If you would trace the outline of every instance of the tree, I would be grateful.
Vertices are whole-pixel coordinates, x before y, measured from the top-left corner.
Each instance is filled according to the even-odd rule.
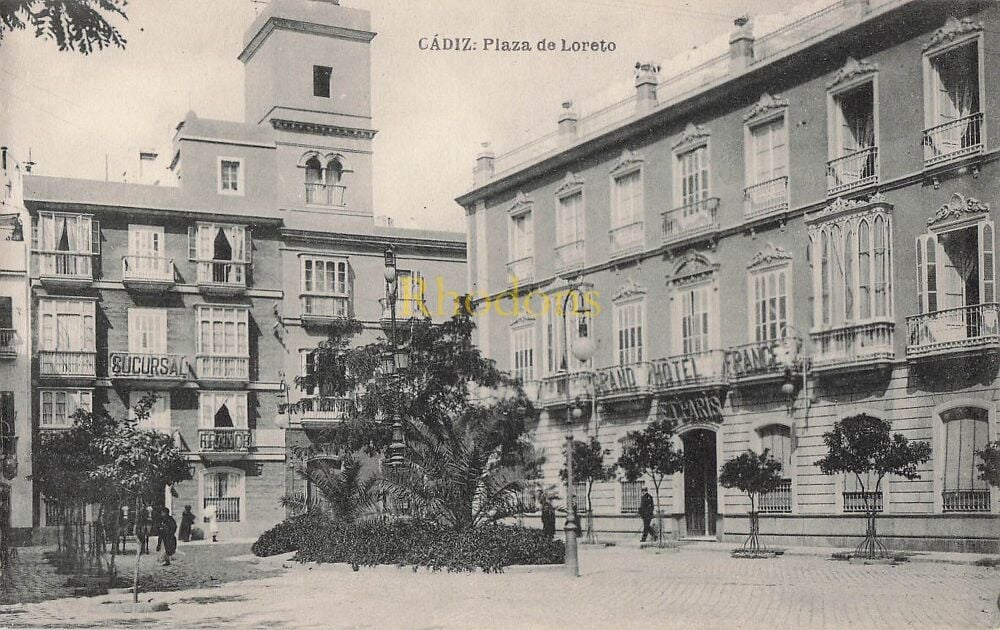
[[[295,473],[315,487],[317,495],[309,496],[305,494],[286,495],[281,498],[282,506],[291,509],[293,513],[317,512],[324,513],[334,520],[350,523],[359,521],[377,514],[377,507],[380,497],[376,489],[377,481],[374,475],[363,475],[363,465],[359,459],[349,454],[336,460],[326,459],[313,459],[315,447],[291,449],[296,458]],[[320,463],[320,465],[310,465],[311,461]]]
[[[36,37],[54,40],[60,50],[76,50],[84,54],[110,47],[124,48],[126,40],[119,30],[108,20],[117,17],[127,20],[125,9],[128,0],[4,0],[0,5],[0,43],[6,31],[23,30],[29,25],[34,29]]]
[[[587,517],[587,542],[596,542],[596,538],[593,525],[593,513],[591,497],[594,482],[604,482],[614,480],[618,464],[605,465],[603,457],[611,452],[603,448],[596,437],[591,436],[588,442],[573,441],[573,461],[574,481],[587,483],[586,507]],[[565,483],[568,473],[564,467],[560,472],[560,479]]]
[[[874,498],[881,492],[881,483],[885,476],[891,474],[910,480],[918,479],[917,466],[928,461],[931,455],[931,445],[927,442],[910,442],[904,435],[897,433],[890,435],[891,427],[890,422],[865,414],[858,414],[836,422],[831,431],[825,432],[823,438],[828,450],[827,455],[815,463],[825,475],[841,474],[854,474],[862,491],[867,526],[865,537],[855,550],[856,555],[871,558],[888,557],[888,551],[877,535],[877,515],[879,510]],[[865,477],[870,475],[876,479],[874,487],[866,489],[864,485]]]
[[[621,467],[629,481],[634,481],[644,475],[650,478],[654,486],[657,518],[658,544],[663,545],[662,512],[660,506],[660,487],[664,479],[683,470],[684,462],[683,451],[674,448],[675,422],[668,420],[658,420],[649,424],[640,432],[628,432],[627,442],[617,463]]]
[[[772,491],[778,487],[782,480],[781,472],[782,464],[771,457],[767,448],[760,455],[749,449],[736,457],[727,461],[721,468],[719,483],[725,488],[736,488],[745,493],[750,501],[749,517],[750,521],[750,533],[742,547],[742,551],[753,555],[767,550],[761,545],[759,539],[759,517],[757,501],[761,495]]]
[[[986,445],[982,450],[976,451],[981,460],[977,465],[980,474],[979,478],[992,486],[1000,488],[1000,441],[995,441]]]

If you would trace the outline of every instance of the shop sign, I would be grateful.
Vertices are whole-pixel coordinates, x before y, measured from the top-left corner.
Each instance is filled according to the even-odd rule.
[[[109,370],[111,378],[186,378],[188,371],[186,358],[180,355],[119,352],[111,352],[109,356]]]
[[[659,411],[667,418],[679,423],[700,422],[706,421],[723,422],[723,405],[721,397],[715,393],[696,393],[688,396],[659,400]]]

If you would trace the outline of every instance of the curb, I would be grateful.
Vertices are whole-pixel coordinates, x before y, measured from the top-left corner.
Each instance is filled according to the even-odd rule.
[[[988,554],[969,554],[969,559],[936,556],[931,552],[915,552],[903,551],[898,554],[905,556],[907,561],[913,563],[931,563],[961,565],[973,565],[983,557],[998,557]],[[816,557],[829,559],[839,553],[849,554],[853,550],[832,547],[828,550],[812,550],[793,547],[789,548],[773,547],[768,551],[780,552],[784,555],[790,556]],[[732,548],[730,544],[721,543],[717,544],[705,543],[688,543],[680,542],[682,550],[686,548],[706,551],[725,552],[731,552]]]

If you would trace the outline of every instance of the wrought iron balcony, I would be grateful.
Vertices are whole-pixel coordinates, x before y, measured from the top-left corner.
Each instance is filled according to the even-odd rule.
[[[894,347],[894,323],[886,321],[852,325],[811,333],[813,351],[812,364],[814,371],[826,371],[887,364],[891,362],[895,356]]]
[[[405,321],[408,322],[413,319],[429,319],[430,317],[427,307],[423,300],[415,298],[400,298],[395,299],[395,315],[397,323]],[[381,320],[384,325],[388,325],[391,321],[393,310],[390,301],[386,298],[381,298],[380,303],[382,307],[382,313]]]
[[[996,303],[989,303],[941,310],[907,318],[908,339],[907,358],[931,357],[984,349],[1000,350],[1000,322],[997,315],[1000,309]]]
[[[305,185],[306,203],[313,205],[336,206],[343,206],[346,187],[342,185],[334,184],[328,184],[317,182],[307,182]]]
[[[300,317],[303,323],[307,325],[314,323],[322,324],[334,319],[340,319],[349,317],[350,298],[346,295],[333,295],[303,294],[299,297],[301,301],[301,313]]]
[[[925,168],[982,153],[985,147],[985,134],[986,130],[983,112],[976,113],[926,129],[923,133],[924,161]]]
[[[843,511],[846,513],[863,513],[872,508],[875,512],[883,512],[883,495],[882,491],[874,492],[865,491],[867,492],[843,492]]]
[[[538,402],[543,406],[563,406],[578,398],[589,401],[591,397],[591,382],[592,376],[590,372],[564,372],[543,378],[540,385],[538,396]]]
[[[96,376],[95,363],[96,352],[92,351],[79,351],[43,350],[37,352],[40,377],[71,378],[92,379]]]
[[[749,221],[785,212],[789,208],[788,177],[785,176],[754,184],[744,189],[744,218]]]
[[[668,245],[701,235],[709,235],[717,233],[720,228],[717,215],[719,203],[719,198],[713,197],[694,202],[662,213],[662,230],[663,244]]]
[[[878,183],[879,178],[878,147],[872,146],[829,161],[827,169],[827,178],[828,196],[833,197],[840,194]]]
[[[249,356],[198,355],[196,359],[195,374],[198,381],[209,384],[215,382],[222,384],[230,384],[245,383],[249,381]]]
[[[632,223],[614,228],[609,231],[610,248],[612,256],[625,256],[639,252],[644,248],[644,223],[640,221]]]
[[[758,511],[761,513],[790,513],[792,510],[792,479],[783,479],[777,488],[771,491],[760,495],[758,499]]]
[[[82,288],[89,287],[93,282],[93,255],[89,253],[48,251],[34,251],[33,255],[35,259],[40,282],[44,285],[60,288]]]
[[[990,512],[990,489],[984,489],[972,490],[968,490],[946,491],[942,492],[942,507],[944,512]]]
[[[0,328],[0,358],[8,359],[17,357],[17,335],[15,329],[11,328]]]
[[[128,255],[122,257],[122,279],[125,286],[132,289],[158,291],[172,287],[175,281],[173,264],[172,259],[158,256],[138,256]]]
[[[355,401],[350,397],[312,396],[302,398],[295,403],[287,406],[286,411],[291,415],[296,415],[303,426],[337,423],[344,421],[354,409]]]
[[[211,428],[211,429],[198,429],[199,445],[199,451],[203,453],[234,454],[239,455],[248,453],[252,447],[253,435],[251,429],[241,428]]]
[[[534,260],[533,256],[527,256],[522,258],[508,262],[506,266],[508,278],[508,287],[513,287],[515,282],[519,285],[527,284],[533,281],[534,277]]]
[[[562,244],[555,246],[555,271],[559,273],[576,270],[583,267],[584,261],[585,244],[583,240],[578,240],[571,242]]]
[[[209,260],[199,260],[197,264],[197,283],[203,292],[214,293],[222,295],[231,295],[243,293],[247,286],[247,263],[235,261]]]

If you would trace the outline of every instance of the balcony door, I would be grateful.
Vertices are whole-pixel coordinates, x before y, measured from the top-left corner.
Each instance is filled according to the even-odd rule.
[[[167,314],[165,309],[131,308],[128,311],[128,336],[129,352],[139,354],[162,354],[167,352]]]
[[[247,414],[247,392],[200,392],[199,397],[200,412],[199,425],[201,429],[248,429]]]
[[[95,352],[95,302],[87,300],[42,299],[39,304],[41,324],[39,335],[39,350],[46,351],[81,352]]]
[[[752,145],[750,159],[750,185],[759,184],[788,175],[787,137],[784,115],[775,119],[753,126],[750,130],[751,141]]]
[[[138,419],[139,428],[156,430],[165,433],[170,433],[171,427],[170,410],[171,406],[170,401],[170,392],[131,391],[129,399],[130,408],[134,410],[135,406],[146,396],[152,394],[156,396],[155,400],[150,408],[148,417]]]
[[[139,274],[146,275],[156,274],[162,271],[160,260],[164,255],[164,228],[159,226],[142,226],[134,225],[129,227],[129,241],[128,245],[129,257],[129,269]]]

